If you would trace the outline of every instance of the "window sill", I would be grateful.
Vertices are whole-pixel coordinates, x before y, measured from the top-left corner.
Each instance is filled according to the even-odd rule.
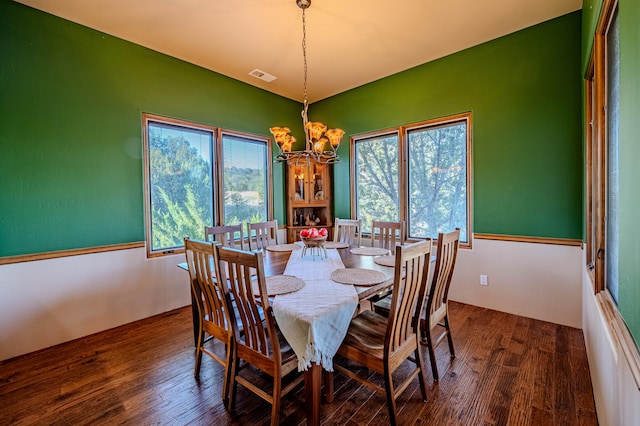
[[[616,342],[617,350],[621,350],[633,376],[638,390],[640,390],[640,353],[632,336],[623,320],[610,295],[607,291],[602,291],[595,295],[597,304],[603,315],[612,338]]]

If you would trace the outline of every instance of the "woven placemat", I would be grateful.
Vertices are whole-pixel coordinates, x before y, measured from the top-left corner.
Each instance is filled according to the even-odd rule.
[[[355,247],[350,250],[351,254],[362,255],[370,255],[374,256],[381,255],[385,255],[389,253],[389,250],[387,249],[382,248],[378,247]]]
[[[304,287],[305,283],[302,279],[294,276],[284,275],[277,275],[266,277],[266,284],[268,296],[274,296],[294,292],[299,290]],[[259,289],[256,281],[253,281],[252,285],[254,294],[259,295]]]
[[[385,281],[386,275],[379,271],[363,268],[342,268],[334,271],[331,275],[331,279],[336,282],[344,284],[361,285],[373,285]]]
[[[343,242],[327,241],[324,245],[325,249],[339,249],[348,248],[350,245],[347,243]]]
[[[268,246],[265,248],[269,251],[279,252],[283,252],[297,250],[298,250],[302,248],[298,245],[294,244],[279,244],[275,245]]]
[[[386,256],[382,256],[376,257],[374,258],[374,262],[381,265],[385,266],[394,267],[395,265],[395,256],[393,255],[384,255]]]

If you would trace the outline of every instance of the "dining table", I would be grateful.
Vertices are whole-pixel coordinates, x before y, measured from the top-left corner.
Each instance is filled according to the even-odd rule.
[[[321,404],[323,393],[326,402],[331,403],[333,399],[332,359],[347,331],[351,318],[363,309],[367,309],[368,300],[388,290],[393,284],[394,272],[392,256],[384,256],[388,262],[380,262],[381,256],[370,255],[367,251],[352,250],[351,246],[337,245],[322,251],[303,251],[302,242],[292,244],[263,249],[265,277],[295,276],[305,281],[305,286],[298,291],[274,296],[272,300],[274,315],[281,331],[298,356],[299,362],[298,369],[304,372],[307,425],[319,425]],[[359,285],[350,284],[348,279],[344,282],[335,282],[331,277],[336,273],[367,272],[375,275],[374,283],[369,282]],[[194,339],[197,339],[197,307],[192,303],[194,327]],[[186,263],[180,263],[179,267],[187,269]]]

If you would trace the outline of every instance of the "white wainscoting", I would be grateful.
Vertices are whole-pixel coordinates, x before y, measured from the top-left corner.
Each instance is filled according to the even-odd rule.
[[[88,335],[190,304],[188,273],[175,266],[184,260],[184,254],[147,259],[144,248],[131,249],[4,265],[0,266],[0,360],[6,359]]]
[[[634,426],[640,424],[640,391],[633,377],[628,363],[618,341],[612,332],[611,325],[607,324],[607,320],[593,292],[593,286],[584,266],[583,269],[583,329],[599,426]]]
[[[460,249],[450,291],[450,299],[465,303],[582,329],[582,314],[581,310],[582,296],[581,281],[582,249],[578,246],[573,246],[475,239],[472,249]],[[488,275],[488,286],[480,286],[480,275]]]
[[[184,306],[190,303],[187,273],[175,266],[185,260],[182,254],[150,259],[146,259],[144,247],[134,249],[4,265],[0,266],[0,361]],[[452,300],[580,328],[582,319],[581,306],[581,249],[577,247],[485,240],[475,240],[472,250],[461,248],[450,294]],[[488,286],[484,287],[479,284],[479,274],[488,275]]]

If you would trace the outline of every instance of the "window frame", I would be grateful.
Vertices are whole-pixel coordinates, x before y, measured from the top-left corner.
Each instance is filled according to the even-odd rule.
[[[608,139],[607,102],[608,89],[607,80],[607,39],[612,20],[618,7],[618,0],[605,0],[602,8],[600,17],[596,27],[593,46],[585,78],[585,111],[586,131],[585,135],[586,159],[586,204],[585,208],[586,216],[586,268],[591,279],[594,293],[608,291],[605,274],[606,268],[605,256],[606,244],[607,187]]]
[[[472,112],[465,112],[448,116],[431,119],[372,132],[368,132],[354,135],[350,139],[350,154],[351,162],[350,167],[351,177],[350,181],[351,199],[351,208],[352,216],[358,216],[357,185],[357,169],[356,144],[378,137],[384,137],[397,134],[398,138],[399,174],[398,180],[400,189],[399,199],[400,220],[407,222],[407,235],[409,235],[409,195],[408,191],[409,173],[408,159],[409,151],[408,136],[409,132],[421,129],[436,128],[454,124],[458,122],[466,122],[466,201],[467,241],[461,241],[460,246],[466,248],[472,248],[473,234],[472,226],[473,222],[472,218],[473,192],[472,182],[473,178],[472,149]],[[416,241],[422,238],[412,237],[410,241]]]
[[[223,148],[225,136],[246,140],[250,143],[261,143],[266,146],[265,161],[266,166],[265,177],[265,185],[266,221],[273,220],[273,175],[272,146],[271,139],[267,137],[254,135],[249,133],[223,129],[218,129],[217,136],[216,155],[219,160],[216,175],[218,185],[215,190],[220,197],[224,197],[224,153]],[[216,226],[224,224],[224,198],[217,204],[217,215]]]
[[[184,252],[184,246],[169,247],[152,250],[152,223],[151,192],[149,132],[149,123],[155,123],[167,125],[179,128],[191,129],[201,132],[210,132],[212,137],[210,149],[211,155],[212,203],[211,210],[212,214],[210,226],[218,226],[224,223],[223,170],[224,165],[223,154],[223,137],[228,136],[248,140],[252,142],[265,144],[266,148],[265,165],[265,182],[266,186],[265,197],[267,220],[273,220],[273,182],[272,149],[271,139],[267,137],[248,133],[224,129],[219,127],[147,113],[142,113],[144,181],[145,240],[147,257],[152,258]],[[193,238],[204,239],[204,228],[201,235]]]
[[[399,202],[398,210],[399,215],[398,220],[402,221],[405,220],[403,214],[406,198],[402,196],[401,189],[406,186],[403,180],[404,175],[401,171],[403,157],[401,149],[402,145],[402,134],[401,127],[400,127],[380,131],[364,133],[352,136],[350,139],[350,157],[351,175],[350,190],[352,195],[350,198],[350,208],[352,216],[359,217],[358,208],[358,191],[357,178],[358,174],[357,159],[357,149],[356,145],[374,139],[391,137],[396,136],[398,143],[398,169],[399,173],[398,180]],[[368,229],[368,224],[363,224],[364,229]],[[363,232],[363,235],[371,235],[367,232]]]

